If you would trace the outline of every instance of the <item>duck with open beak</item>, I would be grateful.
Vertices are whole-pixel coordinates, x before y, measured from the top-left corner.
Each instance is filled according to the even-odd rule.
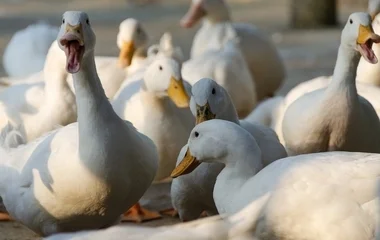
[[[360,25],[359,28],[359,33],[357,39],[357,49],[363,57],[364,59],[373,64],[377,64],[378,60],[372,49],[372,47],[373,43],[377,43],[376,44],[380,42],[380,36],[374,33],[374,32],[371,25],[366,26]]]
[[[119,66],[123,68],[125,68],[131,65],[132,60],[135,50],[135,45],[133,41],[123,41],[121,49],[119,55]]]
[[[80,23],[77,25],[73,26],[68,23],[66,23],[65,33],[60,40],[60,44],[64,47],[64,51],[66,55],[67,59],[66,66],[67,71],[72,74],[76,73],[80,70],[81,64],[82,59],[85,51],[83,31],[82,28],[82,24]]]

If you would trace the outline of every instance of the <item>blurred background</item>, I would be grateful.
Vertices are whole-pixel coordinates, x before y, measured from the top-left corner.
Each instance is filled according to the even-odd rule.
[[[368,0],[230,0],[226,0],[230,6],[233,20],[238,21],[252,23],[263,30],[272,37],[284,60],[287,68],[287,79],[278,94],[282,95],[299,83],[321,75],[331,75],[334,67],[339,41],[342,26],[352,12],[367,11]],[[86,11],[89,15],[97,38],[96,55],[117,56],[116,37],[121,20],[132,17],[141,21],[150,37],[150,43],[157,43],[164,32],[168,31],[172,33],[175,45],[181,46],[187,59],[194,34],[199,26],[192,29],[184,29],[179,26],[179,21],[186,12],[191,0],[49,0],[0,0],[0,54],[2,55],[7,43],[15,32],[28,26],[40,20],[44,20],[53,25],[60,26],[62,13],[68,10],[79,10]],[[0,240],[38,239],[35,235],[17,223],[11,222],[0,223]],[[176,221],[155,221],[154,225],[170,224]],[[6,75],[0,63],[0,76]]]

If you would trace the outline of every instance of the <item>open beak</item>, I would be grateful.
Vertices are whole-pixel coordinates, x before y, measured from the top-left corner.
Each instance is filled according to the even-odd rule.
[[[197,2],[199,3],[192,3],[192,4],[189,9],[185,16],[181,19],[180,23],[182,27],[186,28],[190,28],[195,24],[202,18],[206,15],[206,12],[202,5],[202,1]]]
[[[186,92],[185,88],[182,81],[180,80],[178,80],[173,77],[171,77],[169,87],[167,91],[168,95],[173,102],[174,102],[177,107],[181,108],[185,108],[189,106],[189,101],[190,99]]]
[[[135,51],[135,47],[133,41],[129,41],[127,42],[123,42],[122,47],[120,51],[119,58],[119,65],[123,68],[130,66],[132,59],[133,56]]]
[[[358,51],[360,52],[364,59],[370,63],[375,64],[379,61],[378,60],[372,49],[373,42],[374,43],[379,43],[380,41],[380,36],[374,33],[371,25],[367,26],[360,25],[359,28],[359,34],[357,40]]]
[[[212,113],[211,109],[210,108],[208,101],[204,106],[199,106],[197,103],[196,108],[196,115],[197,113],[196,120],[196,125],[203,122],[208,120],[215,119],[216,115]]]
[[[80,69],[81,63],[84,53],[84,38],[82,29],[82,25],[80,24],[73,26],[69,24],[66,25],[65,33],[60,40],[59,39],[61,45],[65,48],[65,52],[67,59],[67,61],[66,68],[69,73],[75,73],[79,71]]]
[[[201,163],[202,162],[197,161],[195,157],[191,155],[189,148],[188,146],[188,148],[185,155],[183,159],[177,167],[172,171],[171,176],[173,178],[180,177],[178,176],[184,175],[190,173],[198,167]]]

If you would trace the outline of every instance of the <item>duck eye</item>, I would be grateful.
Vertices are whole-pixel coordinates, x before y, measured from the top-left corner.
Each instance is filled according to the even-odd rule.
[[[353,22],[353,20],[351,19],[349,21],[351,25]]]
[[[65,23],[65,19],[63,19],[62,21],[63,25]]]
[[[212,94],[215,94],[216,92],[215,88],[212,89]]]
[[[160,64],[159,69],[160,71],[163,70],[162,66]]]
[[[89,23],[89,19],[86,19],[86,22],[89,26],[90,21]]]
[[[195,137],[198,137],[199,135],[199,133],[197,131],[194,133]]]

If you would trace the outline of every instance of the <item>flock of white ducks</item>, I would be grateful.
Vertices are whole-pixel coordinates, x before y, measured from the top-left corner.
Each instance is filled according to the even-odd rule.
[[[380,239],[380,195],[379,191],[380,169],[380,114],[378,63],[380,36],[376,34],[380,25],[380,0],[370,0],[368,13],[354,13],[350,15],[343,30],[333,77],[322,77],[305,82],[295,88],[285,97],[272,97],[285,78],[284,64],[270,39],[250,24],[232,24],[227,6],[223,0],[193,0],[188,13],[180,22],[183,27],[191,27],[202,18],[203,22],[194,39],[190,59],[186,60],[180,48],[174,45],[170,33],[164,33],[159,43],[149,46],[149,35],[135,18],[121,22],[116,42],[121,52],[118,57],[95,56],[96,37],[86,12],[70,11],[64,13],[59,30],[46,31],[47,36],[56,31],[56,40],[46,40],[49,50],[41,59],[45,66],[16,75],[7,69],[10,77],[1,79],[0,104],[0,196],[6,209],[0,216],[2,220],[16,220],[47,239],[202,239],[348,239]],[[160,218],[161,213],[140,207],[139,201],[150,185],[170,180],[171,184],[172,214],[178,213],[181,220],[190,222],[167,227],[149,228],[133,226],[112,226],[123,220],[138,222]],[[14,45],[11,40],[3,59],[8,67],[18,55],[9,56]],[[210,217],[197,220],[204,213]]]

